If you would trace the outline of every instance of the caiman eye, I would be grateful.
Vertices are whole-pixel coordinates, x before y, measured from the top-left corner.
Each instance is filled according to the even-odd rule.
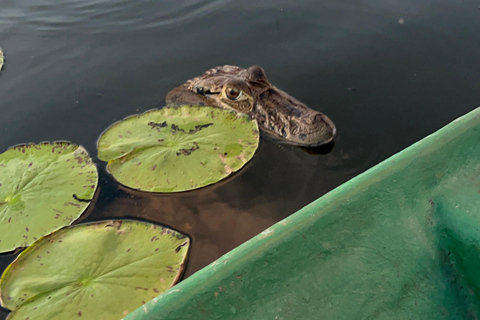
[[[231,87],[226,89],[226,94],[227,98],[231,99],[232,100],[236,100],[242,96],[242,91],[239,90],[235,88],[231,88]]]

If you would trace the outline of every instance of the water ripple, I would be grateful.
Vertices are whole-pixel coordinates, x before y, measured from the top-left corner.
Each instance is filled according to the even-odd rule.
[[[28,32],[32,30],[42,31],[48,34],[66,30],[76,34],[81,33],[113,33],[126,32],[134,30],[161,29],[175,27],[187,23],[193,22],[198,19],[220,10],[233,0],[166,0],[160,1],[152,0],[142,1],[118,0],[114,1],[108,0],[71,0],[65,1],[60,4],[56,1],[46,1],[41,4],[34,0],[18,1],[6,0],[0,12],[0,29],[20,33]]]

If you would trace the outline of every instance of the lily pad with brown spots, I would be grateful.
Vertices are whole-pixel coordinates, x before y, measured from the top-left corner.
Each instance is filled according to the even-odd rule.
[[[259,144],[259,133],[257,123],[246,115],[223,109],[203,106],[182,106],[177,108],[171,107],[149,111],[140,115],[135,115],[114,124],[103,133],[98,142],[98,158],[108,162],[108,170],[119,183],[134,189],[153,192],[176,192],[189,190],[213,184],[242,168],[253,156]]]
[[[32,319],[43,320],[87,319],[118,320],[166,290],[177,282],[182,272],[189,246],[189,238],[178,232],[146,222],[126,220],[116,220],[85,224],[65,228],[43,238],[24,251],[5,271],[0,280],[1,303],[3,307],[12,310],[8,320]]]
[[[28,246],[41,237],[70,224],[78,218],[88,206],[94,195],[97,186],[98,176],[95,165],[83,147],[67,142],[55,142],[14,146],[0,155],[0,252],[8,252],[20,247]]]

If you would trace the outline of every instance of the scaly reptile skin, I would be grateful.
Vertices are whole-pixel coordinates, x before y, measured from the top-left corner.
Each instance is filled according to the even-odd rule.
[[[236,66],[226,65],[211,69],[201,75],[170,91],[166,98],[167,105],[172,106],[184,104],[205,105],[235,110],[249,115],[258,121],[259,126],[262,130],[275,137],[283,140],[291,144],[303,146],[318,146],[332,141],[335,135],[336,129],[332,121],[324,114],[311,109],[288,94],[278,89],[269,82],[263,69],[257,65],[246,69]]]

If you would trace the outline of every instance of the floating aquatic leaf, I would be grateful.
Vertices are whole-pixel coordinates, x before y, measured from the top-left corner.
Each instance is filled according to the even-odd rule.
[[[172,230],[144,222],[123,220],[99,222],[64,228],[41,239],[25,250],[5,271],[0,280],[1,303],[4,307],[12,310],[9,320],[22,319],[51,320],[62,319],[87,319],[118,320],[173,285],[180,277],[189,247],[189,238]]]
[[[63,227],[69,225],[81,215],[88,206],[95,193],[98,177],[96,167],[83,147],[65,142],[19,145],[8,150],[0,155],[0,252],[5,252],[30,245],[39,238]]]
[[[4,55],[2,50],[0,47],[0,72],[3,66],[4,60]]]
[[[156,192],[176,192],[194,189],[215,183],[243,167],[253,156],[258,147],[259,135],[257,124],[246,115],[223,109],[201,106],[184,106],[176,108],[165,108],[130,117],[113,125],[103,133],[98,142],[98,158],[108,162],[108,170],[120,183],[134,189]]]

